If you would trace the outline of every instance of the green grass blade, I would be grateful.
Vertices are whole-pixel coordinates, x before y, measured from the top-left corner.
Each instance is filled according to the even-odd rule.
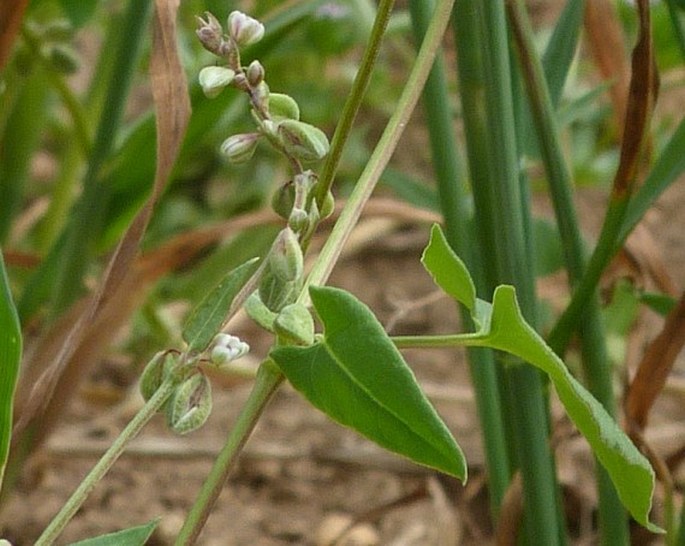
[[[18,316],[13,301],[9,286],[9,282],[6,272],[2,253],[0,249],[0,490],[2,487],[2,483],[9,452],[13,419],[12,415],[13,411],[14,395],[17,381],[22,349],[22,338]]]
[[[645,214],[668,187],[679,179],[680,175],[685,171],[685,127],[685,119],[683,119],[665,147],[642,185],[635,193],[628,205],[617,245],[618,249]]]
[[[110,84],[83,182],[83,191],[67,227],[67,236],[60,260],[60,272],[55,292],[55,300],[53,304],[53,316],[61,313],[78,295],[82,289],[82,278],[93,256],[95,238],[102,228],[102,214],[110,194],[109,188],[100,181],[101,170],[112,149],[123,115],[124,108],[139,55],[144,33],[152,6],[152,0],[141,2],[133,0],[128,5],[123,31],[128,39],[120,41],[120,49],[116,52],[117,60]]]
[[[464,482],[467,476],[466,462],[463,453],[451,434],[421,390],[412,372],[369,308],[345,291],[329,287],[311,287],[310,293],[313,304],[324,325],[323,340],[310,347],[280,347],[271,352],[271,356],[286,377],[311,403],[336,421],[353,429],[382,446],[407,457],[416,462],[455,476]]]

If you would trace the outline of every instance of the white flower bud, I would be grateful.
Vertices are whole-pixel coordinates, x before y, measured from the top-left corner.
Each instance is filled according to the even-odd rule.
[[[239,11],[233,11],[228,18],[228,33],[239,46],[244,46],[256,43],[262,39],[265,30],[263,24],[257,20]]]
[[[246,71],[247,79],[249,83],[253,88],[261,84],[264,79],[265,73],[264,67],[262,65],[257,59],[251,62]]]
[[[250,348],[248,344],[235,336],[221,333],[215,336],[210,356],[211,362],[218,366],[229,363],[243,356],[249,352]]]
[[[241,163],[249,160],[254,154],[258,141],[261,136],[261,133],[247,133],[234,135],[225,140],[221,146],[221,150],[228,158],[233,163]]]

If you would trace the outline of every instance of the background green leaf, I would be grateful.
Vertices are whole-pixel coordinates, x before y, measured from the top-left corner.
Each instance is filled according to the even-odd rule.
[[[12,427],[12,415],[14,396],[22,350],[22,339],[18,316],[14,305],[4,264],[4,258],[0,249],[0,489],[8,456]]]
[[[422,464],[439,470],[466,481],[467,469],[463,453],[447,428],[421,390],[412,372],[369,308],[345,291],[329,287],[317,288],[311,287],[310,291],[312,302],[325,327],[324,339],[309,348],[281,347],[272,351],[271,356],[291,383],[315,406],[338,422],[353,429],[382,446]]]

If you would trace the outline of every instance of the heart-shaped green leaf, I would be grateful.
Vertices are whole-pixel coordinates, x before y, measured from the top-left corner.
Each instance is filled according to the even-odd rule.
[[[314,405],[336,421],[353,429],[385,448],[405,456],[416,462],[466,480],[467,468],[463,453],[447,428],[421,390],[412,372],[369,308],[345,291],[329,287],[311,287],[310,293],[313,304],[324,325],[325,332],[322,340],[309,347],[280,347],[272,351],[271,356],[291,383]]]
[[[548,375],[569,416],[579,430],[584,435],[598,459],[608,472],[624,505],[636,520],[652,532],[662,532],[660,528],[649,521],[649,516],[654,488],[654,472],[650,464],[591,393],[571,375],[564,363],[525,321],[518,307],[514,288],[510,286],[499,286],[495,291],[492,304],[477,298],[472,311],[474,322],[479,325],[479,330],[471,334],[451,336],[451,344],[458,345],[487,347],[504,351],[519,357],[540,369]],[[440,287],[468,307],[469,303],[460,299],[464,293],[468,295],[473,285],[469,274],[464,265],[444,243],[444,237],[439,227],[434,226],[430,243],[424,254],[432,258],[423,262]],[[458,274],[448,278],[445,271],[460,270]],[[463,283],[462,287],[454,287],[453,282]]]

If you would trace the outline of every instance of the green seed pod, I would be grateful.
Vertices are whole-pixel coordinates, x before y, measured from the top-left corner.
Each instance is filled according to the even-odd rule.
[[[159,351],[147,364],[144,369],[140,379],[140,391],[145,401],[148,401],[155,393],[163,382],[179,362],[180,354],[175,352],[165,351]]]
[[[229,161],[233,163],[242,163],[247,161],[252,158],[256,149],[261,133],[247,133],[241,134],[233,135],[225,140],[221,146],[222,153],[226,155]]]
[[[278,128],[278,134],[286,151],[302,161],[316,161],[321,159],[327,155],[330,146],[327,138],[324,132],[312,125],[293,119],[286,119],[279,123]]]
[[[291,228],[286,227],[279,233],[274,242],[268,256],[268,266],[269,271],[284,281],[294,281],[300,279],[303,273],[304,261],[302,250],[296,234]]]
[[[292,181],[288,181],[276,190],[272,197],[271,204],[274,211],[284,219],[288,219],[292,210],[295,199],[295,187]]]
[[[267,307],[261,299],[258,292],[254,291],[247,299],[244,305],[244,308],[249,317],[253,319],[257,324],[268,331],[273,332],[273,325],[276,315],[276,314]]]
[[[288,219],[288,225],[291,229],[297,233],[303,232],[309,225],[309,216],[305,210],[300,208],[293,208],[290,215]]]
[[[186,434],[202,426],[206,421],[211,411],[212,406],[211,387],[210,382],[203,373],[195,373],[178,386],[166,408],[167,422],[170,428],[179,434]]]
[[[295,301],[301,287],[301,280],[291,281],[286,281],[271,272],[267,271],[262,278],[258,290],[258,294],[260,299],[268,310],[274,313],[278,313],[284,306]]]
[[[198,79],[205,95],[209,98],[214,98],[218,96],[224,88],[232,82],[235,76],[235,72],[229,68],[216,66],[210,66],[202,69],[199,74]]]
[[[269,111],[272,117],[276,118],[285,119],[299,120],[300,114],[299,106],[295,100],[288,95],[279,93],[271,93],[269,99]]]
[[[277,335],[286,342],[299,345],[311,345],[314,341],[314,321],[307,307],[298,303],[294,303],[285,306],[279,313],[274,322],[274,329]]]

